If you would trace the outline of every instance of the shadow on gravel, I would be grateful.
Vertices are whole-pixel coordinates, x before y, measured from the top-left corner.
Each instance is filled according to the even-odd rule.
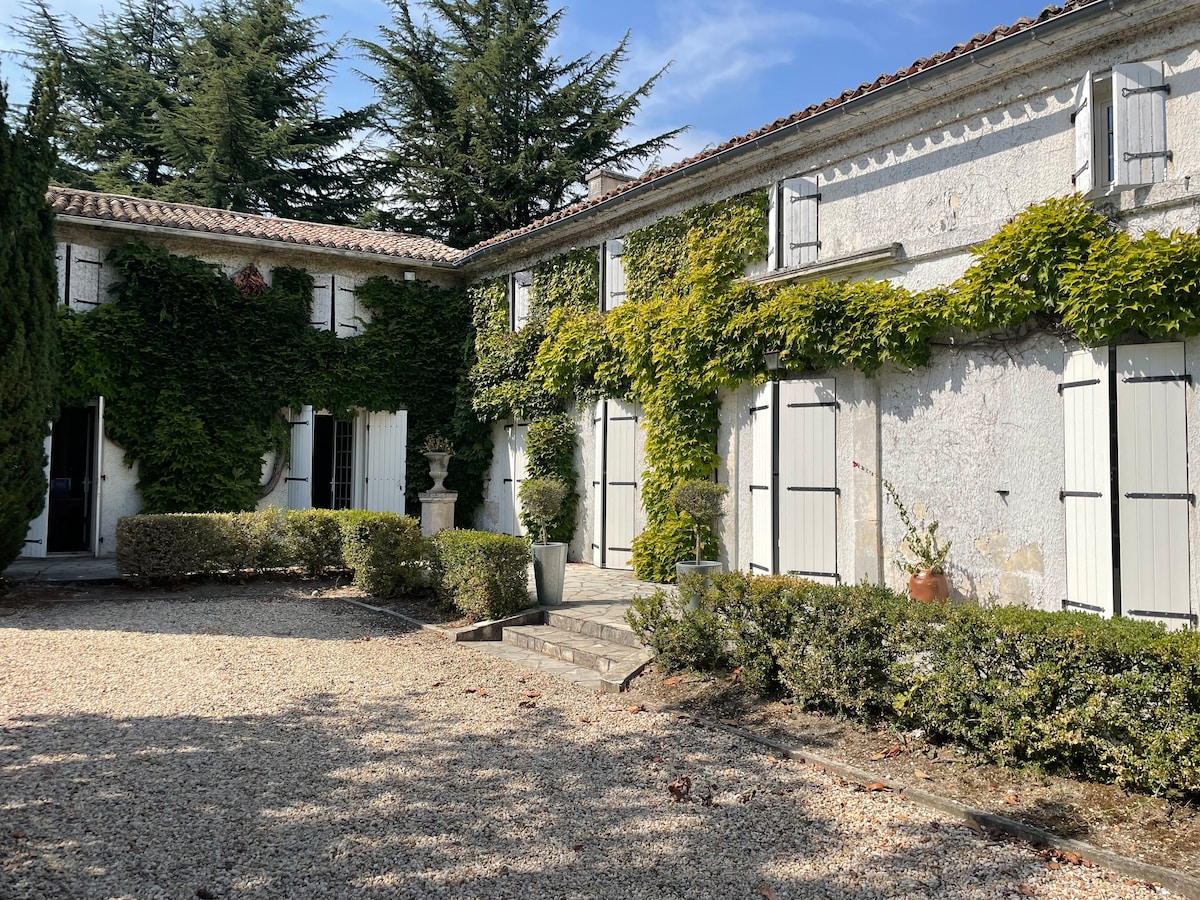
[[[682,747],[682,735],[693,726],[680,719],[614,734],[565,717],[561,709],[531,700],[511,672],[500,673],[471,724],[440,701],[465,687],[437,682],[386,702],[367,704],[318,692],[281,714],[224,718],[52,716],[11,720],[0,736],[4,792],[0,815],[0,897],[140,896],[207,897],[312,897],[339,896],[757,898],[764,883],[779,897],[967,896],[958,885],[968,881],[980,896],[996,896],[1039,874],[1037,858],[990,853],[982,839],[961,844],[967,852],[940,849],[953,829],[925,824],[924,815],[896,798],[871,795],[881,814],[912,809],[917,822],[901,822],[894,831],[860,817],[843,832],[836,793],[810,793],[818,783],[735,739],[714,734],[700,752]],[[688,799],[673,803],[666,786],[684,774],[692,779]],[[834,878],[804,875],[804,865],[836,858]],[[865,884],[859,874],[869,865],[884,867],[889,881]],[[780,859],[799,863],[786,878],[772,868]]]

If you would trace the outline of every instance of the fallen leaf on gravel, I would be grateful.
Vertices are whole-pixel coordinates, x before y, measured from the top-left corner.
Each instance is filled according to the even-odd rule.
[[[666,685],[677,685],[682,682],[682,678],[678,677],[673,677],[665,680],[664,683]]]
[[[779,900],[778,895],[768,884],[764,883],[758,886],[757,891],[766,900]]]
[[[889,792],[893,789],[880,782],[875,782],[865,786],[865,790],[868,792]]]
[[[819,772],[824,773],[826,770],[824,766],[819,764],[815,764],[814,769]]]
[[[27,835],[22,831],[18,830],[10,832],[10,837],[16,840],[22,840],[26,839]]]
[[[894,745],[885,752],[885,756],[889,758],[894,758],[900,755],[904,751],[900,745]]]
[[[526,697],[533,699],[539,698],[542,696],[540,692],[534,691],[526,693]]]
[[[465,689],[464,693],[471,694],[476,693],[476,689]]]
[[[1036,896],[1036,891],[1029,885],[1023,883],[1017,886],[1017,893],[1023,896],[1032,897]]]
[[[879,761],[885,758],[885,753],[881,752],[871,756],[871,761]]]
[[[436,682],[435,682],[430,686],[434,688],[435,688],[443,686],[444,682],[440,681]]]
[[[530,699],[526,699],[528,700],[523,700],[518,703],[518,708],[532,708],[536,707],[536,701]]]
[[[631,714],[646,711],[646,708],[644,704],[638,704],[626,708],[626,711]]]
[[[584,848],[584,844],[579,843],[574,845],[573,846],[573,851],[582,851]]]
[[[1052,871],[1056,871],[1061,868],[1061,864],[1055,861],[1050,861],[1045,864],[1045,869]]]
[[[1005,796],[1004,799],[1005,803],[1009,805],[1018,805],[1019,800],[1016,794],[1010,793]]]
[[[592,720],[588,718],[584,717],[579,717],[578,720],[581,724],[591,724]]]
[[[979,835],[983,835],[983,829],[976,823],[972,821],[966,821],[962,823],[963,826]]]
[[[932,776],[925,772],[921,770],[914,770],[914,776],[920,779],[931,780]]]
[[[478,696],[488,696],[488,691],[484,689],[481,689],[477,691]]]
[[[674,802],[678,802],[689,797],[692,782],[689,776],[681,776],[670,783],[667,787],[672,796]]]
[[[662,762],[663,759],[661,755],[652,755],[646,757],[647,760],[653,762],[658,763]]]
[[[1084,859],[1077,853],[1073,851],[1067,851],[1063,853],[1061,858],[1066,862],[1073,865],[1081,865]]]

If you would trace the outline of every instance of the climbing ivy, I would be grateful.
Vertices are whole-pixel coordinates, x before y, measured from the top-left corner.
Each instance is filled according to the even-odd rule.
[[[458,415],[456,405],[465,398],[460,388],[471,348],[471,307],[464,293],[423,283],[373,278],[357,292],[374,317],[360,335],[344,339],[310,327],[312,279],[297,268],[274,269],[271,288],[242,291],[214,265],[133,242],[111,252],[109,262],[117,273],[113,301],[85,314],[66,313],[61,323],[64,361],[63,402],[80,405],[99,393],[106,397],[106,427],[111,437],[124,448],[127,463],[137,463],[144,512],[229,511],[253,509],[259,498],[264,454],[286,455],[289,440],[281,409],[309,404],[346,419],[359,411],[409,410],[408,502],[414,510],[417,493],[431,485],[424,460],[415,449],[435,430],[452,436],[459,448],[449,485],[460,490],[459,510],[465,523],[481,498],[482,472],[491,456],[490,438],[473,416]]]
[[[578,509],[578,475],[575,465],[577,431],[572,418],[564,413],[555,413],[541,418],[531,423],[526,440],[527,478],[557,477],[565,483],[568,489],[567,498],[549,533],[550,541],[570,542],[575,533]],[[536,534],[535,523],[523,516],[526,533]]]

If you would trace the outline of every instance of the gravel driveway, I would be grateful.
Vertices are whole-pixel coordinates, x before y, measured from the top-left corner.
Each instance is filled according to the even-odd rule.
[[[398,633],[394,620],[329,600],[302,600],[261,592],[221,600],[67,604],[20,608],[0,618],[0,898],[415,897],[778,898],[797,897],[1149,897],[1153,891],[1097,869],[1069,866],[1050,871],[1038,855],[1017,845],[988,841],[894,795],[856,791],[802,764],[776,760],[754,745],[666,713],[630,710],[625,699],[592,695],[426,633]],[[685,775],[692,781],[689,798],[674,803],[667,785]]]

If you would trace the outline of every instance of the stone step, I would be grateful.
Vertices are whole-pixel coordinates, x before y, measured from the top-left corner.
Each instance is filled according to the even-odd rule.
[[[566,607],[551,607],[546,609],[545,623],[562,630],[572,632],[632,649],[644,649],[642,645],[624,619],[624,611],[629,604],[593,603],[576,603]]]
[[[650,651],[641,647],[631,647],[550,625],[532,625],[504,628],[503,643],[541,654],[577,666],[593,670],[599,673],[604,683],[604,689],[611,692],[620,691],[652,658]]]

